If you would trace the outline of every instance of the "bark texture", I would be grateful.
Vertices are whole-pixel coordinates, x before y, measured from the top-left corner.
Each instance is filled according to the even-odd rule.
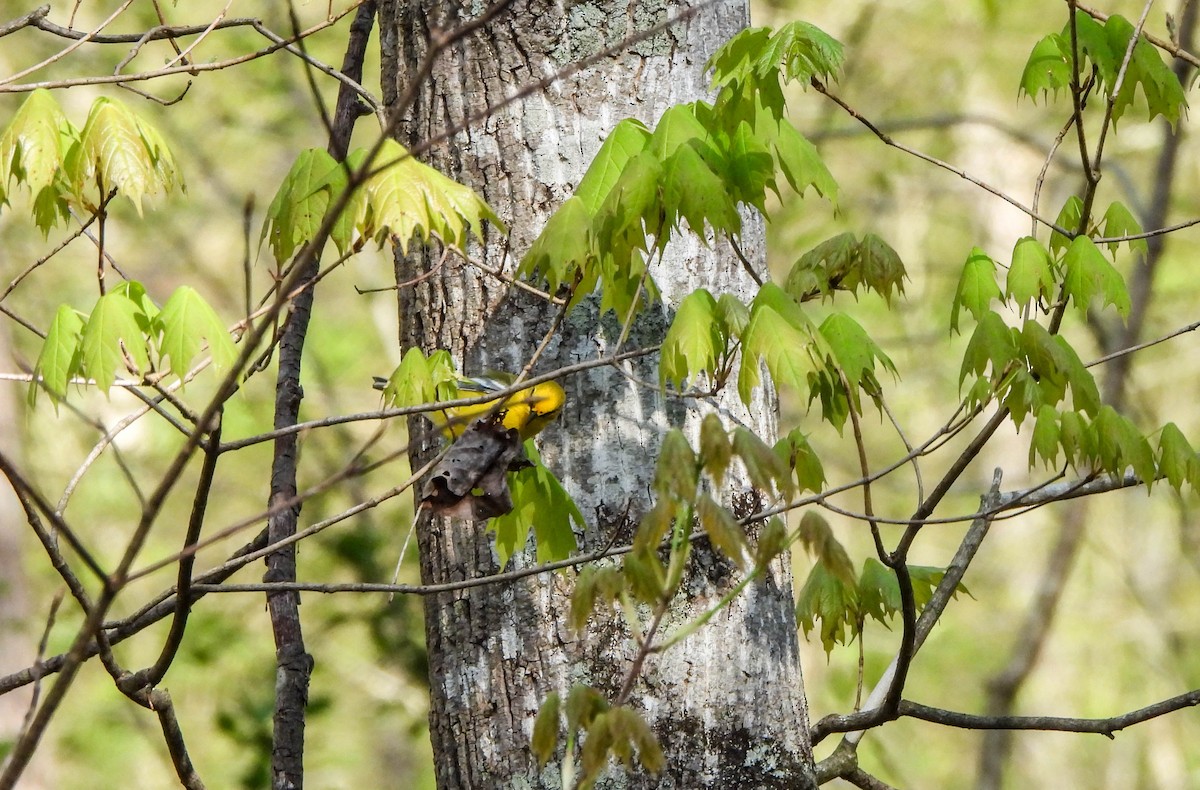
[[[558,785],[558,765],[539,771],[529,749],[534,717],[545,694],[583,682],[615,695],[636,646],[620,617],[597,617],[583,634],[571,633],[564,624],[573,577],[560,574],[425,599],[432,693],[431,727],[439,788],[553,787]],[[668,755],[668,772],[658,777],[612,771],[602,787],[725,788],[815,787],[786,557],[770,575],[685,643],[648,661],[631,701],[653,725]],[[748,22],[744,2],[721,2],[646,40],[622,46],[610,57],[437,143],[420,158],[481,193],[512,228],[507,242],[493,229],[476,256],[510,273],[554,209],[569,196],[613,124],[630,115],[652,125],[668,106],[706,96],[703,64],[716,47]],[[542,454],[591,522],[580,549],[599,546],[647,510],[658,442],[668,426],[696,427],[706,411],[715,410],[772,437],[776,404],[768,393],[748,411],[735,399],[669,401],[608,367],[563,380],[569,401],[560,423],[543,433]],[[493,21],[441,54],[400,123],[399,139],[407,146],[434,139],[529,84],[679,14],[686,4],[603,2],[559,5],[532,1],[514,3]],[[518,371],[554,319],[554,309],[470,267],[447,265],[399,293],[402,346],[449,349],[467,372],[499,367]],[[695,287],[747,295],[753,285],[728,248],[683,238],[652,272],[667,308],[651,310],[636,323],[624,348],[661,343],[674,305]],[[380,2],[385,101],[394,109],[433,40],[479,12],[479,4]],[[483,524],[427,521],[419,531],[423,581],[443,582],[494,572],[497,565]],[[541,371],[611,352],[620,332],[619,322],[589,300],[569,316],[537,368]],[[729,565],[700,546],[664,633],[710,607],[737,580]],[[429,257],[397,259],[397,281],[409,282],[429,268]],[[744,248],[762,266],[762,226],[756,219],[745,229]],[[626,367],[633,377],[656,382],[657,359]],[[726,496],[747,512],[759,503],[734,485]],[[515,566],[534,562],[530,553],[512,559]]]

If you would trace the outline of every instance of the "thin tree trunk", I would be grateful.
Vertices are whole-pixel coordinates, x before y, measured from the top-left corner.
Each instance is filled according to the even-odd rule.
[[[705,6],[687,21],[637,43],[619,43],[684,11],[688,4],[653,4],[516,2],[489,23],[440,55],[402,122],[399,137],[406,146],[434,139],[531,82],[615,45],[615,54],[435,145],[421,159],[480,192],[512,229],[507,241],[492,229],[477,257],[509,274],[554,209],[572,192],[610,128],[627,115],[652,125],[668,106],[706,96],[703,64],[714,48],[747,23],[746,5],[738,1]],[[556,574],[425,599],[432,696],[431,729],[439,788],[472,788],[557,785],[557,765],[539,771],[529,748],[534,716],[546,694],[583,682],[615,696],[629,668],[635,645],[621,617],[596,618],[585,632],[575,635],[564,625],[573,576]],[[649,660],[631,699],[655,729],[669,759],[665,776],[611,772],[605,786],[703,788],[815,787],[786,556],[766,578],[680,647]],[[749,412],[731,395],[714,403],[669,401],[613,370],[601,368],[563,381],[569,400],[561,421],[542,435],[542,458],[564,483],[590,522],[580,550],[600,546],[646,511],[659,441],[668,426],[697,427],[704,412],[720,408],[771,439],[776,426],[773,394],[763,395]],[[469,267],[449,265],[399,292],[402,346],[449,349],[466,371],[520,368],[553,322],[555,309]],[[652,272],[668,309],[651,308],[634,326],[624,348],[661,343],[673,305],[697,286],[747,297],[753,285],[729,248],[684,238]],[[434,38],[464,22],[478,4],[381,2],[380,7],[385,99],[393,110]],[[483,524],[424,522],[419,532],[423,582],[440,582],[494,572],[497,564]],[[587,301],[568,316],[537,368],[542,371],[611,351],[621,331],[619,320],[598,317],[598,301]],[[730,565],[701,548],[695,552],[679,605],[667,616],[666,632],[709,608],[737,581]],[[751,220],[742,247],[761,268],[764,260],[762,222]],[[431,265],[428,256],[397,259],[397,280],[408,283]],[[759,502],[735,481],[725,495],[747,513]],[[657,381],[657,359],[628,367],[634,378]],[[516,566],[533,562],[518,554]]]

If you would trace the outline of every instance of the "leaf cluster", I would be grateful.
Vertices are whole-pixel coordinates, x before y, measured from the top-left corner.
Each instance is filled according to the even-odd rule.
[[[185,188],[173,156],[158,130],[116,100],[102,97],[94,100],[82,130],[73,126],[49,91],[38,88],[25,100],[0,137],[0,205],[8,205],[14,183],[27,188],[33,198],[32,212],[35,224],[44,234],[68,219],[71,207],[92,215],[113,191],[129,200],[141,214],[143,197]]]
[[[589,686],[577,685],[570,690],[565,705],[556,691],[548,695],[536,716],[531,747],[539,763],[544,766],[556,752],[565,717],[566,733],[566,761],[573,762],[575,742],[582,736],[581,773],[577,787],[585,790],[594,786],[610,758],[615,758],[627,769],[632,767],[635,751],[638,761],[645,770],[656,775],[665,768],[665,756],[651,728],[637,711],[626,705],[611,706],[599,692]]]
[[[848,645],[861,635],[869,618],[889,627],[889,620],[901,609],[900,587],[895,573],[874,557],[867,558],[857,575],[850,556],[834,535],[828,522],[817,512],[810,510],[803,516],[797,531],[800,542],[816,560],[797,598],[795,617],[807,636],[820,623],[820,639],[828,655],[836,644]],[[925,566],[906,565],[918,611],[928,603],[934,590],[945,575],[945,569]],[[970,592],[960,583],[953,594]]]
[[[875,372],[880,369],[896,374],[895,365],[858,322],[844,312],[833,312],[818,326],[813,323],[793,293],[772,283],[764,284],[748,307],[727,294],[717,298],[702,288],[685,297],[675,315],[660,352],[660,380],[678,387],[686,380],[706,375],[717,389],[726,382],[736,361],[738,390],[743,402],[750,404],[754,388],[761,383],[761,368],[764,364],[776,383],[807,394],[809,403],[820,401],[823,417],[841,431],[851,408],[861,408],[860,391],[878,402],[882,389]]]
[[[765,215],[768,191],[780,196],[783,182],[801,196],[810,187],[833,202],[838,187],[814,147],[784,117],[780,79],[801,79],[813,74],[829,76],[840,66],[841,50],[837,42],[806,23],[793,23],[772,34],[769,28],[757,28],[738,34],[708,63],[720,88],[716,101],[676,105],[664,113],[653,130],[633,118],[620,121],[609,135],[572,197],[552,216],[519,265],[520,276],[545,280],[553,293],[568,288],[574,304],[600,287],[602,312],[614,310],[621,318],[658,293],[646,269],[646,259],[662,250],[685,225],[706,244],[718,237],[736,238],[742,227],[740,207],[752,206]]]
[[[315,241],[331,210],[340,208],[327,236],[343,256],[354,247],[356,238],[373,239],[381,245],[390,238],[404,251],[414,237],[426,242],[435,236],[448,246],[464,251],[471,234],[481,240],[484,219],[501,229],[505,227],[491,208],[469,188],[452,180],[410,155],[399,143],[389,139],[383,142],[372,162],[370,171],[364,173],[369,155],[365,149],[355,149],[340,163],[322,149],[312,148],[301,152],[282,182],[267,211],[260,239],[267,241],[277,262],[288,261],[301,246]]]
[[[676,594],[690,550],[693,530],[701,527],[710,545],[743,573],[756,573],[786,548],[786,532],[778,520],[771,521],[753,541],[735,512],[712,496],[735,462],[743,468],[752,486],[764,496],[790,498],[803,491],[820,491],[826,478],[818,456],[802,433],[794,431],[771,447],[746,428],[726,429],[716,414],[708,414],[701,423],[698,453],[678,429],[667,434],[659,456],[653,486],[656,499],[653,507],[639,522],[631,550],[617,567],[587,567],[580,573],[573,595],[569,624],[576,629],[582,629],[598,603],[619,603],[628,613],[632,604],[666,605]]]
[[[65,399],[69,382],[76,377],[88,377],[106,394],[120,372],[140,383],[168,371],[182,380],[198,356],[207,349],[218,372],[227,372],[238,355],[228,331],[213,308],[192,287],[180,286],[159,310],[140,283],[127,280],[99,298],[89,313],[81,313],[64,304],[58,308],[35,367],[29,398],[32,404],[39,388],[44,388],[56,400]]]
[[[1020,91],[1035,99],[1042,94],[1057,95],[1059,90],[1070,87],[1072,71],[1093,73],[1112,105],[1112,119],[1116,123],[1132,103],[1139,88],[1146,102],[1149,121],[1161,114],[1174,126],[1187,106],[1186,97],[1178,78],[1164,62],[1155,47],[1143,37],[1138,37],[1122,79],[1120,71],[1135,31],[1134,26],[1121,15],[1111,15],[1103,25],[1089,15],[1073,11],[1072,18],[1062,32],[1046,36],[1034,46],[1021,76]],[[1072,23],[1078,45],[1078,58],[1072,43]]]

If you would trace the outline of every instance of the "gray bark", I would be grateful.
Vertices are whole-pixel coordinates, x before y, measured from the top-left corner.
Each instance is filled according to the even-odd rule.
[[[557,787],[558,765],[539,771],[528,747],[534,718],[545,694],[585,682],[612,696],[620,686],[636,646],[620,616],[598,615],[582,634],[571,633],[564,624],[573,577],[557,574],[425,599],[432,695],[431,728],[439,788]],[[664,777],[611,770],[604,786],[722,788],[815,787],[786,556],[763,581],[676,649],[649,659],[631,700],[657,732],[670,764]],[[653,38],[620,48],[619,53],[497,113],[422,154],[422,159],[481,193],[512,229],[508,244],[493,228],[478,256],[510,273],[556,206],[569,196],[611,127],[628,115],[652,125],[668,106],[707,95],[702,66],[715,47],[745,25],[748,15],[742,2],[723,2]],[[649,486],[661,437],[669,425],[695,429],[706,409],[745,423],[770,440],[775,429],[775,402],[767,393],[748,411],[732,392],[714,402],[667,400],[605,367],[562,381],[569,400],[561,421],[541,435],[542,458],[564,483],[591,523],[579,538],[582,551],[603,544],[614,530],[626,530],[650,505]],[[562,5],[521,1],[441,56],[400,126],[399,139],[408,146],[434,138],[525,85],[677,14],[685,5],[591,3]],[[467,266],[448,266],[399,292],[402,346],[449,349],[467,372],[495,367],[518,371],[553,320],[554,310]],[[634,327],[625,348],[660,343],[675,305],[696,287],[748,296],[753,285],[728,248],[684,238],[653,271],[666,307],[649,310]],[[478,8],[449,2],[380,3],[385,100],[393,107],[425,53],[432,33],[451,29]],[[425,522],[418,531],[423,581],[440,582],[494,572],[497,564],[483,524]],[[539,372],[611,351],[620,330],[619,321],[598,317],[598,302],[586,302],[569,316],[538,367]],[[700,547],[663,633],[703,612],[737,581],[730,565]],[[751,220],[742,247],[763,266],[762,222]],[[397,258],[397,280],[407,282],[430,266],[428,257]],[[725,496],[746,511],[758,505],[755,496],[733,485]],[[627,367],[634,377],[657,382],[657,359]],[[531,552],[512,560],[517,567],[534,562]]]

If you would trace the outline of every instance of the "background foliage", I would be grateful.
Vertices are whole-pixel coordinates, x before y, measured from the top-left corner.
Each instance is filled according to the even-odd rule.
[[[847,307],[904,377],[889,389],[889,405],[915,436],[934,431],[960,393],[960,366],[980,311],[997,295],[978,291],[951,314],[966,259],[1008,264],[1015,242],[1031,232],[1028,217],[970,183],[880,142],[819,94],[796,83],[786,87],[791,122],[813,140],[839,187],[837,207],[770,197],[771,264],[780,283],[801,255],[842,232],[885,239],[908,267],[903,296],[863,293]],[[1031,49],[1062,29],[1067,7],[1031,2],[980,3],[769,3],[755,7],[755,24],[781,25],[800,16],[844,43],[847,60],[836,92],[891,135],[1027,202],[1049,145],[1070,111],[1061,82],[1034,83],[1024,70]],[[195,79],[181,103],[164,108],[107,85],[56,93],[65,115],[81,128],[96,97],[114,96],[161,130],[189,191],[145,197],[142,216],[129,202],[114,202],[105,242],[116,261],[162,305],[180,285],[195,287],[229,324],[247,312],[242,270],[248,267],[255,296],[269,285],[275,265],[259,234],[272,197],[302,150],[322,145],[325,137],[300,60],[280,54]],[[1086,531],[1051,634],[1017,708],[1024,712],[1109,716],[1200,685],[1195,623],[1200,555],[1191,494],[1178,498],[1164,489],[1152,498],[1139,489],[1105,495],[1077,516]],[[314,787],[360,786],[379,776],[412,776],[414,786],[430,786],[419,600],[308,595],[302,612],[318,654],[309,730],[309,779]],[[197,607],[180,657],[167,679],[196,760],[211,787],[258,787],[264,782],[274,661],[259,595],[223,595]],[[951,605],[909,678],[911,697],[961,711],[983,708],[986,680],[1002,669],[1019,632],[1064,508],[1050,508],[997,524],[967,580],[972,594]],[[379,408],[369,380],[397,365],[394,296],[355,291],[389,285],[390,263],[370,245],[323,284],[305,358],[306,407],[323,415]],[[1149,722],[1108,740],[1077,735],[1019,735],[1007,786],[1037,786],[1046,776],[1070,776],[1078,787],[1189,787],[1200,777],[1197,719],[1186,713]],[[53,787],[96,786],[96,776],[166,787],[175,782],[157,731],[111,691],[111,681],[90,663],[33,774]],[[975,784],[978,734],[901,719],[863,741],[863,765],[896,786],[966,787]],[[412,511],[402,497],[303,544],[300,577],[325,581],[385,581]],[[12,427],[3,439],[47,490],[61,490],[99,435],[60,407],[22,405],[25,384],[6,383]],[[1186,437],[1200,436],[1192,395],[1199,383],[1187,336],[1138,353],[1125,411],[1143,427],[1175,420]],[[869,624],[863,640],[825,652],[835,635],[823,621],[805,642],[805,680],[815,718],[853,705],[861,660],[867,678],[877,677],[896,650],[897,633]],[[1110,141],[1098,206],[1118,201],[1140,216],[1152,202],[1165,120],[1146,125],[1147,105],[1136,99]],[[116,457],[108,454],[82,479],[67,512],[87,513],[102,563],[115,563],[133,513]],[[95,301],[95,248],[76,242],[39,271],[37,285],[13,292],[23,314],[49,320],[62,301],[86,312]],[[39,636],[57,579],[36,551],[6,554],[4,584],[29,591],[23,607],[5,613],[26,641],[0,656],[0,671],[24,667]],[[1036,484],[1044,474],[1025,470],[1039,417],[1035,411],[1016,433],[1008,429],[956,486],[946,510],[970,514],[998,465],[1006,469],[1006,490]],[[1196,296],[1184,245],[1187,230],[1166,246],[1144,335],[1153,338],[1195,320]],[[270,450],[263,444],[240,452],[218,475],[210,520],[223,525],[262,508]],[[0,215],[6,280],[54,246],[24,216],[28,196],[19,193]],[[252,378],[226,412],[225,441],[269,429],[274,379],[270,372]],[[143,422],[123,434],[117,446],[132,470],[160,468],[173,451],[174,435],[162,424]],[[301,488],[339,469],[373,428],[359,424],[338,428],[339,440],[307,444]],[[10,74],[56,50],[58,42],[29,29],[2,41],[0,70]],[[110,73],[126,48],[84,48],[46,72],[51,77]],[[1059,155],[1046,180],[1041,213],[1051,216],[1084,181],[1069,155]],[[861,522],[827,513],[828,524],[856,574],[874,551]],[[927,528],[909,561],[942,567],[959,541],[961,526]],[[304,517],[313,521],[369,497],[367,477],[307,501]],[[30,332],[5,322],[6,370],[33,367],[42,345]],[[794,398],[784,406],[818,448],[838,446],[838,433]],[[884,480],[874,491],[878,511],[904,514],[915,498],[910,478]],[[1073,345],[1084,362],[1097,357],[1112,311],[1090,330],[1071,315]],[[75,396],[80,408],[113,422],[134,405],[127,394]],[[340,62],[347,21],[306,41],[308,52],[326,63]],[[901,442],[880,417],[865,435],[872,458],[902,455]],[[235,28],[211,37],[214,54],[261,47],[259,34]],[[47,652],[62,651],[80,623],[68,606],[49,634]],[[858,477],[855,456],[827,451],[821,456],[830,480]],[[1200,214],[1197,197],[1182,187],[1170,196],[1173,219]],[[282,5],[245,8],[278,32],[291,28]],[[155,25],[152,7],[134,3],[125,22],[131,31]],[[1178,185],[1193,183],[1197,164],[1186,148],[1175,165]],[[171,500],[171,521],[186,522],[188,479]],[[128,645],[130,663],[153,661],[158,632],[144,646]],[[220,3],[187,3],[187,22],[211,19]],[[16,516],[1,519],[7,539],[33,545]],[[159,590],[166,578],[150,577],[130,590],[129,602]],[[155,95],[174,96],[189,80],[179,76],[152,85]],[[167,535],[144,555],[154,560],[176,550],[177,536]],[[1104,10],[1137,20],[1142,5],[1115,1]],[[7,122],[24,97],[0,95],[0,117]],[[808,576],[813,552],[794,552],[798,580]],[[301,5],[302,27],[322,19],[325,9]],[[84,5],[76,25],[94,24],[100,11]],[[374,131],[367,117],[354,144],[368,146]],[[1165,19],[1156,7],[1147,28],[1164,35]],[[378,67],[372,51],[366,86],[376,91]],[[1143,82],[1143,94],[1166,103],[1165,90]],[[6,20],[29,10],[6,1],[0,11]],[[403,445],[398,424],[383,439],[390,449]],[[1100,55],[1100,78],[1112,80],[1111,60]],[[197,379],[187,393],[202,396],[212,381]],[[327,105],[337,84],[317,81]],[[215,674],[232,693],[211,694]],[[1127,253],[1114,264],[1130,277]],[[629,294],[612,295],[618,313]],[[900,528],[883,528],[890,545]],[[240,578],[258,580],[257,564]]]

